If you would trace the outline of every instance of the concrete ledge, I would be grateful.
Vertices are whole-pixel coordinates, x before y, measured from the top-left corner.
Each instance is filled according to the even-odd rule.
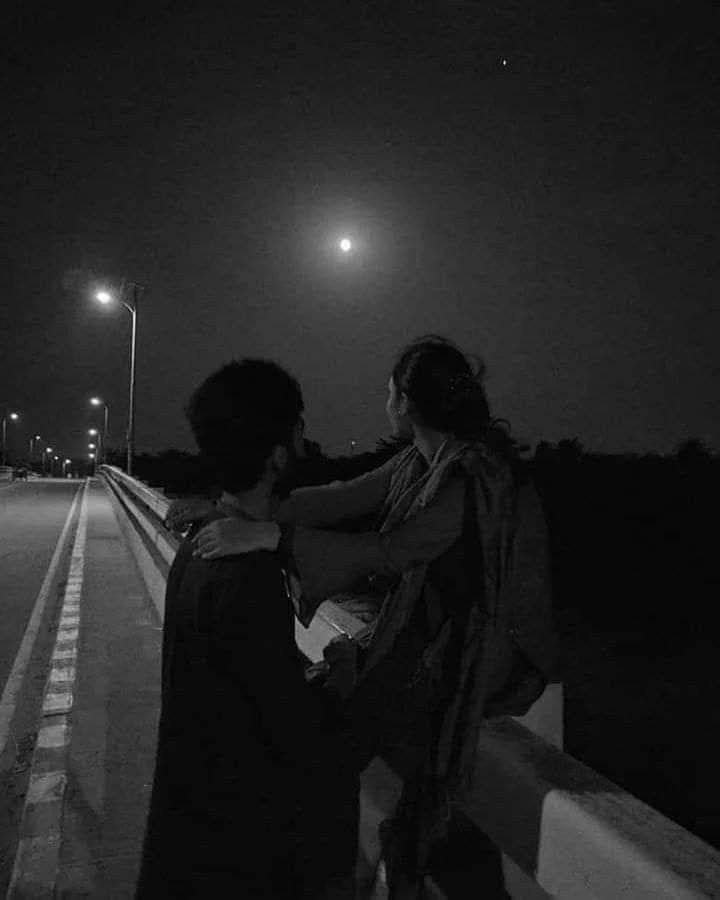
[[[464,804],[465,813],[552,896],[562,898],[584,897],[637,900],[720,897],[720,853],[593,770],[547,743],[510,718],[489,722],[478,744],[476,778],[479,788]]]

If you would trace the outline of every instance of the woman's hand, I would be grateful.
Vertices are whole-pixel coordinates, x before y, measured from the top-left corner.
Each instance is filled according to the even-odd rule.
[[[251,552],[263,549],[276,550],[280,537],[280,527],[274,522],[259,522],[236,518],[215,519],[203,527],[194,538],[195,549],[194,556],[209,560]]]
[[[214,502],[206,498],[200,497],[190,497],[186,498],[177,498],[171,501],[165,520],[166,527],[174,531],[181,532],[186,530],[193,522],[200,520],[214,510]]]

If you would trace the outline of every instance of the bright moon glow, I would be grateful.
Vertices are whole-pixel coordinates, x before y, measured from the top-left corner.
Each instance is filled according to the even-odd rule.
[[[96,299],[100,302],[104,304],[111,302],[112,298],[108,292],[104,291],[100,291],[96,293]]]
[[[340,249],[345,253],[349,252],[352,247],[351,241],[347,238],[342,238],[339,243]]]

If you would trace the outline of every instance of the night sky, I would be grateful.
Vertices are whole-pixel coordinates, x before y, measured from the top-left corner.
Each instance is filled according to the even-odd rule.
[[[491,405],[527,443],[575,436],[596,452],[668,452],[692,436],[720,450],[719,250],[720,107],[717,3],[613,0],[518,2],[246,3],[104,3],[89,14],[65,3],[33,12],[33,4],[6,5],[2,17],[2,233],[4,286],[0,307],[0,398],[24,417],[11,427],[18,448],[36,431],[64,454],[81,455],[93,417],[87,398],[98,393],[110,404],[111,443],[121,446],[125,429],[130,316],[95,303],[92,293],[126,278],[149,285],[138,317],[137,450],[193,449],[182,407],[198,382],[230,357],[268,356],[287,366],[304,386],[309,436],[333,454],[368,448],[388,432],[383,406],[389,369],[400,346],[419,334],[440,331],[486,361]],[[344,235],[356,242],[352,253],[343,256],[336,243]]]

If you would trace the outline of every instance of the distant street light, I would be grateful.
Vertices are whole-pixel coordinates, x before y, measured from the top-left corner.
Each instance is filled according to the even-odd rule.
[[[11,412],[3,416],[2,423],[2,465],[6,466],[7,446],[7,420],[9,419],[14,422],[20,419],[18,412]]]
[[[42,465],[43,475],[46,471],[46,463],[48,455],[53,452],[53,447],[46,447],[42,455]]]
[[[145,289],[136,283],[123,281],[117,299],[110,292],[103,290],[97,292],[95,296],[100,303],[108,305],[116,299],[130,312],[132,323],[130,369],[130,391],[128,415],[127,440],[127,461],[126,470],[128,475],[132,475],[132,465],[134,450],[135,426],[135,382],[136,360],[136,343],[139,293]],[[132,303],[127,302],[126,297],[128,293],[127,288],[131,288]]]
[[[34,448],[35,442],[42,439],[40,435],[36,435],[31,437],[29,443],[30,462],[32,463],[32,460],[34,452]]]
[[[66,476],[67,465],[71,464],[71,459],[67,458],[63,460],[63,469],[62,467],[63,478],[67,477]]]
[[[104,406],[104,418],[103,433],[101,445],[101,459],[103,463],[107,463],[108,422],[109,414],[108,405],[99,397],[95,396],[90,398],[90,404],[94,406]]]

